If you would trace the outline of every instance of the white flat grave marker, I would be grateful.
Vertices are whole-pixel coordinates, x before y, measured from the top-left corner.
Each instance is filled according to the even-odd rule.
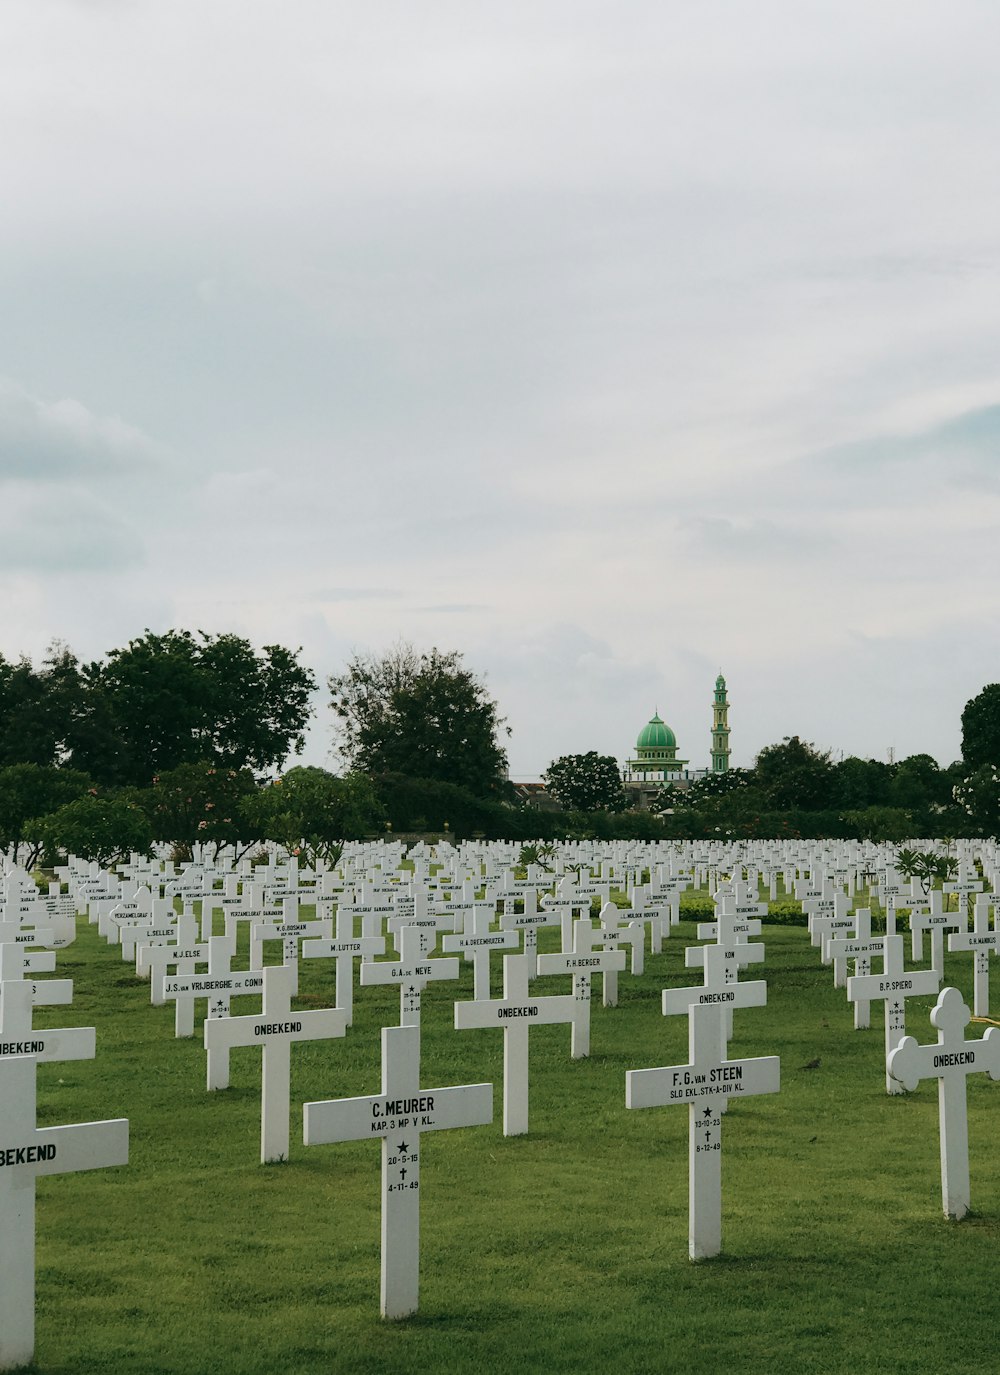
[[[719,1254],[721,1250],[721,1119],[728,1099],[780,1091],[780,1062],[778,1057],[762,1057],[734,1062],[725,1058],[722,1021],[714,1007],[691,1005],[689,1009],[689,1064],[626,1072],[626,1107],[630,1109],[688,1103],[689,1109],[689,1256],[694,1261]]]
[[[296,990],[296,971],[291,965],[269,966],[263,970],[263,1002],[261,1015],[206,1019],[203,1030],[206,1051],[258,1045],[263,1051],[261,1113],[261,1163],[287,1160],[289,1152],[290,1058],[292,1042],[322,1039],[344,1036],[347,1026],[345,1014],[337,1008],[291,1012],[291,1000]]]
[[[972,1018],[959,990],[945,987],[931,1013],[931,1021],[938,1033],[937,1044],[921,1045],[912,1037],[906,1035],[888,1057],[888,1072],[909,1091],[916,1089],[921,1079],[935,1076],[938,1080],[940,1150],[943,1210],[946,1217],[959,1220],[968,1212],[971,1198],[969,1168],[967,1104],[967,1075],[984,1071],[993,1080],[1000,1079],[1000,1028],[989,1028],[981,1040],[965,1040],[964,1031]]]
[[[375,1096],[304,1104],[304,1142],[306,1146],[353,1140],[380,1138],[382,1147],[381,1303],[381,1316],[397,1320],[417,1311],[419,1292],[420,1135],[424,1132],[488,1124],[493,1120],[493,1085],[488,1083],[428,1089],[420,1089],[420,1027],[406,1025],[382,1029],[382,1090]]]
[[[36,1124],[36,1061],[32,1056],[0,1060],[0,1238],[0,1369],[10,1369],[31,1362],[34,1350],[35,1282],[35,1180],[38,1175],[65,1173],[128,1163],[128,1120],[122,1119],[37,1129]]]

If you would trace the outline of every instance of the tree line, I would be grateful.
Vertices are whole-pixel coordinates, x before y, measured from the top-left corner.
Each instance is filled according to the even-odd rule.
[[[995,834],[1000,827],[1000,685],[988,685],[962,712],[963,759],[943,769],[926,753],[893,764],[855,758],[837,760],[795,735],[760,751],[752,768],[710,775],[686,789],[664,789],[651,812],[633,812],[615,759],[592,751],[553,759],[543,777],[554,805],[543,811],[524,804],[507,778],[507,725],[484,683],[464,665],[462,654],[398,644],[382,655],[358,653],[327,683],[341,764],[338,771],[299,766],[277,771],[302,749],[318,681],[293,650],[274,644],[257,649],[241,636],[172,631],[146,634],[90,663],[81,663],[66,645],[55,644],[40,665],[0,658],[0,847],[24,846],[29,863],[67,850],[104,861],[161,839],[183,854],[198,840],[218,847],[271,838],[311,856],[334,853],[338,842],[400,830],[515,839],[819,835],[899,840],[915,834]]]

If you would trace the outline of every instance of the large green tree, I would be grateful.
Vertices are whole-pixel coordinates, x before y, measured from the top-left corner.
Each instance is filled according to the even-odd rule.
[[[404,642],[383,655],[356,654],[342,673],[329,679],[333,710],[338,717],[340,751],[350,770],[371,775],[393,773],[456,784],[482,796],[503,792],[508,760],[499,738],[507,727],[485,686],[463,663],[461,653],[432,650],[422,654]]]
[[[47,657],[37,669],[24,657],[14,663],[0,655],[0,766],[27,763],[48,766],[60,763],[68,753],[70,739],[80,712],[83,687],[78,661],[66,647],[56,641],[50,648]]]
[[[208,762],[216,767],[261,773],[282,763],[289,753],[302,747],[316,677],[297,662],[296,653],[277,645],[266,646],[258,653],[248,641],[233,634],[210,635],[171,630],[160,636],[149,632],[82,670],[86,693],[69,742],[71,761],[105,783],[147,786],[155,776],[185,764]]]
[[[251,806],[255,824],[255,834],[281,844],[289,851],[299,850],[306,863],[313,864],[318,857],[334,863],[344,840],[356,840],[384,829],[385,814],[371,779],[359,774],[350,774],[342,778],[318,767],[300,766],[291,769],[259,791]]]
[[[829,753],[818,750],[812,743],[803,741],[797,736],[785,737],[781,743],[766,747],[758,754],[755,765],[756,781],[770,807],[779,810],[794,808],[814,810],[837,806],[836,772]]]
[[[618,764],[614,757],[590,751],[583,754],[561,756],[550,763],[542,779],[547,788],[565,808],[587,812],[598,811],[620,812],[626,809],[628,804]]]
[[[976,697],[966,703],[961,719],[962,729],[962,750],[967,772],[971,772],[987,765],[1000,765],[1000,683],[988,684]]]
[[[27,842],[28,852],[22,859],[26,865],[34,865],[41,848],[39,822],[64,805],[86,794],[92,783],[86,775],[71,769],[33,763],[18,763],[0,769],[0,847],[10,849],[16,854],[23,843]]]

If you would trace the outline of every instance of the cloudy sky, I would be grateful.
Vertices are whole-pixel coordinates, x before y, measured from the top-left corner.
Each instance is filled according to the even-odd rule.
[[[657,706],[695,766],[708,763],[711,688],[720,666],[729,680],[735,764],[789,733],[846,754],[958,756],[962,705],[1000,672],[1000,81],[1000,9],[993,0],[503,0],[4,0],[0,43],[0,654],[39,658],[54,637],[89,659],[150,629],[197,628],[299,647],[320,678],[399,639],[462,651],[509,719],[512,776],[535,777],[555,755],[594,749],[624,758]],[[307,759],[327,763],[332,720],[321,694]]]

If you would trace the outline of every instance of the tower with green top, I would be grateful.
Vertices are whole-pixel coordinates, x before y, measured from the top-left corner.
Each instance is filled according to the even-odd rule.
[[[728,721],[729,704],[725,679],[721,673],[716,678],[713,706],[713,721],[711,735],[711,772],[716,773],[728,772],[730,756],[729,739],[730,732]]]

